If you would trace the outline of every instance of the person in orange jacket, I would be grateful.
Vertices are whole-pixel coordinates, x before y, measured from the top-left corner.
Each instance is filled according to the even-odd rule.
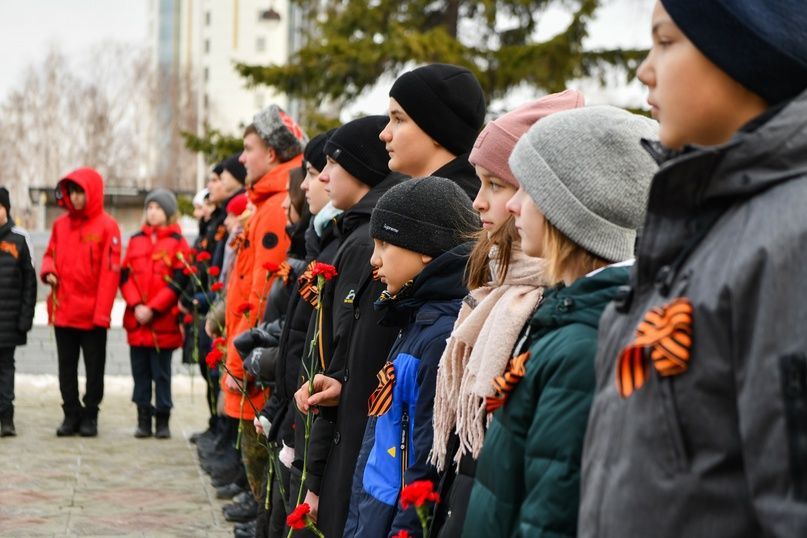
[[[302,151],[307,138],[298,124],[277,105],[271,105],[255,116],[244,132],[244,150],[239,158],[247,170],[247,194],[255,209],[246,227],[243,246],[238,253],[228,288],[226,315],[228,346],[226,364],[229,371],[237,380],[227,375],[222,376],[225,415],[242,420],[242,455],[252,491],[256,498],[260,497],[266,464],[266,450],[259,445],[253,422],[255,415],[252,406],[261,410],[268,393],[244,372],[243,362],[233,346],[233,341],[238,334],[249,330],[262,315],[266,302],[266,296],[272,285],[274,276],[266,268],[273,264],[278,266],[285,260],[290,241],[286,233],[287,217],[282,205],[288,191],[289,171],[302,166]],[[246,381],[247,392],[252,405],[243,401],[237,384]],[[242,311],[247,303],[253,307],[248,315]]]
[[[122,323],[127,332],[134,385],[132,400],[138,407],[138,425],[134,435],[138,439],[152,436],[152,415],[156,422],[155,437],[161,439],[170,438],[169,419],[172,405],[171,392],[171,359],[174,350],[183,346],[183,336],[180,330],[179,313],[175,308],[181,292],[189,279],[187,267],[178,256],[188,257],[190,249],[177,222],[177,199],[170,190],[159,188],[149,192],[145,199],[145,220],[141,230],[130,238],[123,264],[120,288],[127,305]],[[154,384],[155,406],[152,406],[152,383]]]
[[[49,319],[54,326],[57,347],[60,389],[63,402],[64,420],[57,432],[57,436],[71,436],[77,433],[88,437],[97,435],[98,407],[103,397],[107,331],[110,325],[110,316],[119,281],[121,246],[119,227],[115,220],[104,211],[104,189],[102,176],[92,168],[80,168],[69,173],[56,185],[55,196],[58,203],[67,212],[55,220],[49,243],[44,255],[40,276],[43,281],[51,286],[48,302]],[[85,367],[87,377],[83,405],[79,398],[77,370],[80,351],[83,351]]]

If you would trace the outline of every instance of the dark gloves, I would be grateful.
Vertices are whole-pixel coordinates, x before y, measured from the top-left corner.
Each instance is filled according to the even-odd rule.
[[[254,328],[238,335],[233,342],[235,348],[242,360],[245,360],[255,348],[262,347],[272,347],[278,345],[278,339],[262,328]]]
[[[275,382],[275,369],[277,364],[278,352],[278,346],[265,348],[259,347],[254,349],[244,360],[244,369],[258,380],[261,384],[266,385]]]

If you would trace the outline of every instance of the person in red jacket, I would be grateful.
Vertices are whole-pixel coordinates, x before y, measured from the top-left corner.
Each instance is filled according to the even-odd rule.
[[[63,401],[64,421],[57,431],[57,436],[70,436],[79,433],[83,436],[97,436],[98,407],[103,397],[107,331],[110,325],[110,316],[119,281],[121,245],[119,226],[104,210],[103,198],[104,192],[102,176],[92,168],[80,168],[69,173],[56,185],[55,196],[58,204],[68,212],[54,221],[51,237],[43,259],[40,276],[43,281],[52,287],[48,300],[49,321],[54,325],[57,347],[60,390]],[[86,374],[86,384],[83,405],[79,398],[77,370],[80,352],[83,351]]]
[[[180,330],[178,310],[174,309],[189,277],[182,273],[187,268],[178,254],[186,260],[190,249],[176,221],[177,201],[173,193],[165,189],[155,189],[145,197],[145,221],[140,231],[130,238],[122,267],[120,290],[127,305],[122,323],[127,332],[134,385],[132,400],[137,406],[138,424],[134,436],[138,438],[150,437],[152,433],[151,417],[155,415],[155,437],[162,439],[170,438],[169,419],[172,406],[171,391],[171,359],[174,350],[182,347],[183,337]],[[152,407],[152,383],[154,384],[155,406]]]

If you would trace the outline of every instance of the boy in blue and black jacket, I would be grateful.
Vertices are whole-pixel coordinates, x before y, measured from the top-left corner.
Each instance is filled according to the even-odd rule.
[[[398,503],[402,487],[417,480],[436,480],[436,470],[427,462],[433,436],[432,415],[438,364],[467,291],[464,282],[464,271],[472,244],[464,242],[478,227],[478,220],[468,198],[459,186],[444,178],[428,177],[406,182],[390,189],[379,201],[372,215],[370,229],[375,244],[371,261],[386,289],[374,306],[383,315],[381,325],[400,327],[400,332],[384,366],[378,374],[379,384],[367,403],[369,418],[353,480],[348,518],[344,533],[348,537],[393,535],[404,528],[415,537],[420,526],[414,507],[403,511]]]

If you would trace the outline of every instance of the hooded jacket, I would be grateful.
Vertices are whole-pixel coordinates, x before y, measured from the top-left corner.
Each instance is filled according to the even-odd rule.
[[[0,348],[13,347],[26,344],[28,331],[32,328],[36,299],[36,274],[32,261],[32,254],[29,235],[16,225],[9,215],[7,222],[0,227]]]
[[[584,453],[580,536],[602,538],[632,536],[678,537],[683,536],[807,536],[807,343],[804,269],[807,265],[807,91],[788,104],[752,122],[721,147],[688,148],[680,154],[666,154],[658,145],[645,143],[662,164],[651,185],[647,215],[630,292],[604,314],[597,361],[597,384]],[[646,363],[647,381],[626,399],[617,393],[616,366],[622,352],[635,338],[638,325],[652,307],[662,307],[682,297],[691,303],[691,344],[684,372],[662,377],[652,363]]]
[[[124,315],[123,325],[127,332],[127,339],[130,346],[151,347],[157,346],[161,349],[172,350],[181,347],[183,340],[179,325],[179,314],[172,309],[178,303],[179,291],[184,288],[188,279],[183,273],[183,266],[181,261],[177,259],[177,253],[188,255],[189,247],[181,232],[178,224],[155,227],[144,225],[141,230],[130,238],[122,266],[120,290],[127,305]],[[134,317],[134,308],[141,304],[148,306],[153,312],[153,320],[145,325],[140,325]]]
[[[515,358],[528,349],[523,378],[513,388],[503,406],[495,412],[481,451],[462,536],[475,537],[572,537],[576,536],[581,454],[590,405],[594,390],[594,359],[597,348],[597,333],[600,316],[619,288],[628,282],[629,268],[611,266],[576,281],[567,287],[559,286],[545,293],[543,300],[525,328],[522,346],[516,345]]]
[[[102,177],[92,168],[80,168],[65,176],[57,185],[55,193],[58,204],[68,212],[54,221],[49,243],[44,255],[40,275],[44,283],[46,276],[53,273],[58,279],[58,284],[50,293],[48,299],[49,320],[56,326],[88,330],[96,327],[109,328],[111,311],[118,287],[120,274],[121,244],[119,227],[113,218],[104,211],[104,190]],[[75,210],[70,201],[67,188],[68,180],[78,184],[86,193],[86,204],[82,210]]]
[[[384,315],[381,324],[400,328],[398,337],[387,358],[386,370],[393,370],[391,400],[387,409],[381,415],[368,418],[360,453],[353,477],[348,518],[344,531],[345,537],[388,536],[406,528],[412,536],[418,536],[419,521],[414,509],[402,510],[398,502],[402,486],[418,480],[437,480],[437,470],[427,462],[433,439],[432,415],[438,366],[464,297],[468,292],[463,281],[465,269],[472,244],[468,243],[442,254],[429,263],[413,281],[393,298],[382,297],[374,306]],[[376,389],[382,391],[384,383],[380,382]]]
[[[245,231],[244,248],[238,253],[228,289],[227,306],[228,353],[226,366],[233,375],[240,379],[244,376],[243,363],[233,345],[233,338],[255,326],[255,316],[261,315],[257,306],[266,304],[266,296],[270,289],[275,277],[267,278],[267,270],[263,267],[268,263],[279,265],[285,260],[290,241],[286,233],[287,217],[281,205],[286,195],[289,173],[293,168],[301,167],[302,156],[297,156],[289,161],[279,164],[251,186],[247,191],[250,200],[255,206],[255,212],[250,218]],[[256,417],[250,404],[241,405],[241,391],[227,388],[223,377],[224,410],[228,417],[251,420]],[[250,382],[250,398],[256,409],[261,409],[265,403],[266,391]],[[238,314],[238,307],[244,303],[252,303],[256,308],[249,317]],[[236,290],[231,298],[229,290]]]
[[[339,245],[334,261],[339,275],[326,285],[321,298],[324,311],[322,356],[326,362],[325,374],[343,382],[338,407],[322,407],[313,424],[309,455],[309,472],[306,487],[320,496],[318,525],[326,536],[341,536],[347,513],[352,474],[356,464],[367,419],[366,402],[376,385],[376,374],[383,364],[397,333],[394,327],[378,327],[381,315],[374,310],[373,304],[385,287],[373,278],[373,271],[369,261],[374,247],[368,229],[373,208],[384,193],[407,177],[394,172],[367,193],[358,203],[341,215],[336,229]],[[296,459],[302,460],[302,443],[298,437]],[[313,336],[313,322],[306,340]]]

